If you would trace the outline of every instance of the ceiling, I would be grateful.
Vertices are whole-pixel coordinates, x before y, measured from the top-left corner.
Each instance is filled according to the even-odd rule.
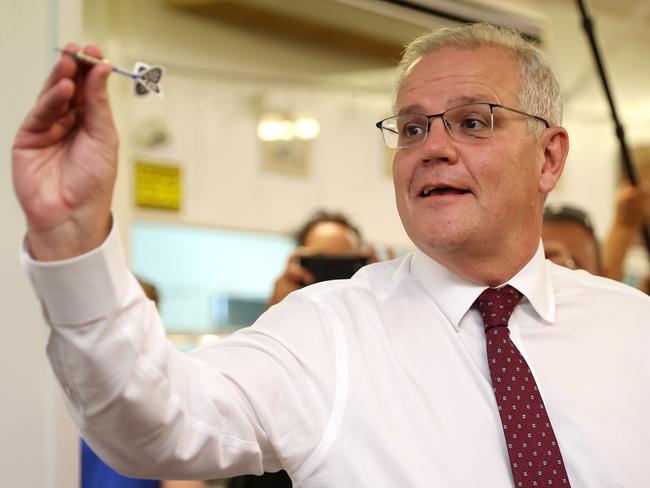
[[[650,23],[650,0],[591,0],[589,2],[596,11],[610,13],[637,19],[642,18],[646,22]]]
[[[304,43],[315,43],[323,47],[369,57],[381,61],[388,67],[395,65],[405,44],[424,31],[458,22],[483,20],[513,27],[533,38],[539,38],[544,22],[543,15],[502,0],[165,0],[172,6],[213,21]]]
[[[507,25],[528,30],[530,36],[545,39],[548,17],[541,12],[578,12],[577,3],[570,0],[265,0],[162,0],[170,5],[208,20],[262,33],[293,43],[314,44],[320,48],[334,50],[337,56],[353,55],[372,60],[376,69],[349,73],[337,72],[335,78],[367,86],[391,86],[393,69],[405,44],[423,31],[450,24],[451,20],[417,11],[418,7],[455,12],[472,20],[494,21],[495,16]],[[616,16],[650,28],[650,0],[584,0],[595,21],[597,31],[601,20],[608,16]],[[575,72],[575,60],[569,60],[570,66],[564,71]],[[556,27],[555,36],[561,34],[563,27]],[[408,4],[416,8],[404,8],[401,4]],[[627,25],[625,21],[618,25]]]
[[[332,49],[369,57],[381,62],[386,66],[393,66],[399,58],[405,42],[419,34],[423,29],[422,25],[406,17],[390,16],[335,0],[167,0],[168,4],[211,20],[285,39],[314,44]],[[442,21],[432,16],[427,20],[433,25],[443,25]],[[377,0],[368,0],[369,4],[382,2]]]
[[[457,19],[480,20],[511,26],[534,38],[543,37],[545,17],[539,11],[554,3],[565,7],[571,0],[165,0],[172,6],[214,21],[307,43],[315,43],[319,45],[367,56],[385,63],[389,66],[394,64],[399,57],[404,44],[426,29],[438,27]],[[595,16],[612,15],[627,17],[636,22],[647,22],[650,27],[650,0],[585,0],[587,7]],[[447,15],[446,19],[426,12],[441,12]]]

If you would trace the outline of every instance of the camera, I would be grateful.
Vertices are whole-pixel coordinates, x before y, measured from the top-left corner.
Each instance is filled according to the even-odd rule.
[[[346,256],[324,255],[314,255],[310,256],[304,256],[300,258],[300,265],[310,271],[314,276],[316,282],[338,279],[347,279],[352,277],[357,271],[368,263],[368,258],[361,256]]]

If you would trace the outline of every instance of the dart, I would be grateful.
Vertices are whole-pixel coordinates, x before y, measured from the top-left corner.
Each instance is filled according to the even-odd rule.
[[[131,78],[135,83],[134,87],[136,96],[144,96],[151,93],[162,96],[161,80],[165,69],[161,66],[151,66],[142,62],[136,61],[133,72],[122,69],[114,65],[107,59],[103,59],[92,56],[80,50],[76,52],[58,48],[55,50],[70,56],[79,62],[95,65],[98,64],[107,64],[111,66],[112,72]]]

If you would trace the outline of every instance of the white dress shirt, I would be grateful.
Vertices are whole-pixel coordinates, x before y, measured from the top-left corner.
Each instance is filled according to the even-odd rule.
[[[512,486],[512,476],[485,355],[483,324],[472,304],[484,288],[460,279],[422,253],[365,267],[350,280],[324,282],[293,293],[262,316],[255,325],[188,354],[179,352],[167,341],[159,315],[125,265],[115,229],[101,247],[85,255],[57,263],[34,262],[23,252],[23,258],[52,329],[47,354],[66,394],[74,420],[97,453],[126,474],[156,478],[225,478],[237,473],[287,470],[297,487],[471,487],[502,488]],[[551,418],[573,488],[650,487],[650,298],[624,285],[554,265],[544,259],[541,245],[535,257],[509,282],[526,296],[510,318],[510,334],[530,365]]]

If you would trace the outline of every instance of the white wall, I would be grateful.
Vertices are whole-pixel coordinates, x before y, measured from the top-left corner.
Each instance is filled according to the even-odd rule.
[[[10,151],[13,136],[21,119],[33,102],[53,59],[53,47],[61,30],[73,35],[79,24],[78,2],[70,0],[63,6],[54,1],[38,0],[25,0],[18,2],[0,2],[0,58],[4,62],[0,117],[0,147],[3,156],[0,168],[0,209],[3,232],[0,242],[0,309],[2,313],[2,353],[0,357],[0,389],[2,396],[0,423],[0,474],[2,486],[28,488],[71,488],[78,484],[77,437],[61,403],[61,395],[54,383],[44,352],[46,332],[37,302],[33,297],[25,275],[18,261],[18,248],[24,233],[24,221],[11,188]]]
[[[361,225],[368,236],[376,241],[409,244],[395,210],[391,180],[385,169],[385,150],[374,122],[390,114],[390,89],[385,85],[354,89],[338,76],[385,67],[375,61],[351,54],[292,43],[220,24],[171,9],[154,0],[142,0],[137,2],[115,1],[109,11],[87,12],[88,33],[100,33],[112,59],[129,67],[136,59],[165,65],[168,70],[164,84],[165,98],[136,99],[130,95],[131,85],[126,79],[111,79],[118,121],[122,136],[122,156],[115,208],[124,238],[128,238],[127,228],[133,219],[166,220],[202,225],[286,232],[292,230],[317,206],[345,210]],[[309,112],[321,120],[322,134],[313,144],[311,176],[303,178],[264,171],[260,167],[259,148],[255,134],[256,122],[255,104],[264,107]],[[132,207],[132,162],[138,157],[168,160],[180,164],[183,169],[186,201],[179,215],[167,216],[151,212],[135,211]],[[151,117],[167,120],[171,138],[171,144],[154,151],[136,146],[131,136]],[[147,23],[136,22],[146,16]]]

